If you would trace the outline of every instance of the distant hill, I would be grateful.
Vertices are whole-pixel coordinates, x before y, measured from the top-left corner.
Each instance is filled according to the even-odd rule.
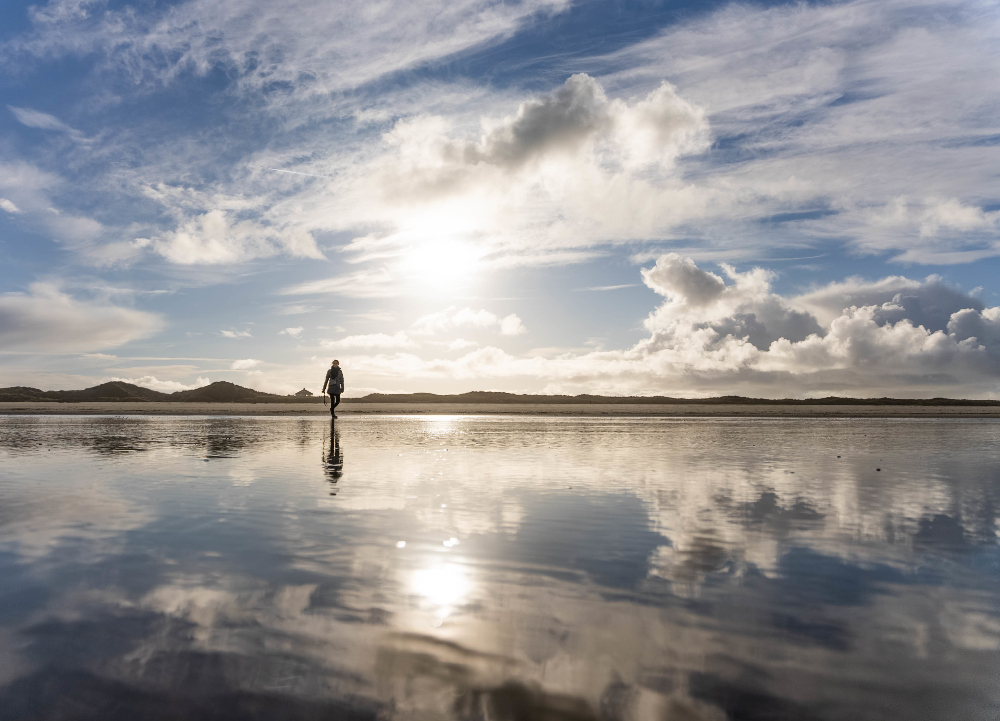
[[[196,389],[171,393],[163,393],[120,381],[113,381],[83,390],[42,391],[38,389],[23,387],[0,388],[0,401],[103,402],[241,402],[260,403],[321,402],[321,398],[300,398],[263,393],[228,382],[221,381]]]
[[[113,381],[82,390],[42,391],[38,389],[24,387],[0,388],[0,401],[15,401],[97,402],[146,401],[162,401],[171,400],[169,395],[124,382]]]
[[[224,381],[218,381],[206,386],[190,390],[171,393],[169,400],[175,401],[198,402],[256,402],[263,399],[266,401],[271,395]]]
[[[649,396],[614,397],[591,395],[538,395],[485,391],[476,391],[455,395],[441,395],[429,393],[397,394],[370,394],[361,398],[351,398],[350,403],[423,403],[480,404],[643,404],[722,405],[726,404],[787,405],[882,405],[915,406],[1000,406],[999,400],[972,400],[941,398],[926,399],[858,398],[827,397],[816,399],[764,399],[729,396],[695,399]],[[145,402],[261,403],[322,403],[323,396],[285,396],[265,393],[224,381],[215,382],[200,388],[167,394],[120,381],[113,381],[82,390],[44,391],[28,387],[0,388],[0,402],[24,401],[37,402]]]

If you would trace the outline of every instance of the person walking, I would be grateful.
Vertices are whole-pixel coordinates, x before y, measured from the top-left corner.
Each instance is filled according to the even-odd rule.
[[[337,418],[335,411],[336,406],[340,404],[341,395],[344,391],[345,386],[343,373],[339,366],[339,360],[333,360],[330,368],[326,374],[323,386],[323,393],[327,393],[328,388],[331,401],[330,411],[333,419]]]

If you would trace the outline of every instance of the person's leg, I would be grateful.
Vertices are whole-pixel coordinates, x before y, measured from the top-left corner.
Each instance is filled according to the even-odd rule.
[[[331,395],[331,415],[336,418],[335,409],[340,402],[341,397],[338,393],[337,395]]]

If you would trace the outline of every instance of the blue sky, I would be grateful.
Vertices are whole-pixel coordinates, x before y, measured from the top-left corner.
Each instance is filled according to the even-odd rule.
[[[117,377],[168,392],[223,379],[277,393],[317,387],[332,357],[342,360],[350,393],[494,389],[521,392],[764,396],[867,395],[1000,397],[1000,162],[1000,10],[988,2],[682,3],[458,0],[454,2],[260,3],[252,0],[127,3],[65,0],[44,4],[6,3],[0,16],[0,385],[77,388]]]

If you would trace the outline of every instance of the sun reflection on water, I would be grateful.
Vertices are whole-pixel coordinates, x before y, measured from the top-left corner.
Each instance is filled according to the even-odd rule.
[[[442,618],[448,616],[453,608],[464,603],[467,599],[473,585],[465,568],[455,563],[446,563],[414,571],[410,580],[410,592],[421,599],[424,605],[435,607],[436,615]]]

